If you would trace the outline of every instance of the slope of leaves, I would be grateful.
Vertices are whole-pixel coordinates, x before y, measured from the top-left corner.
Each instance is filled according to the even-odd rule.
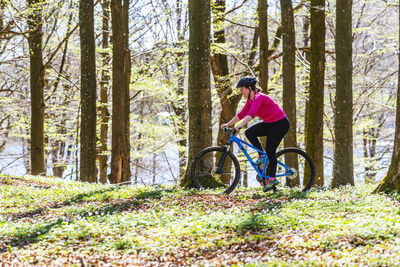
[[[400,261],[400,225],[399,204],[395,197],[369,194],[374,186],[345,187],[333,190],[320,190],[314,189],[305,194],[292,189],[283,189],[275,193],[264,194],[258,189],[237,189],[228,197],[216,191],[188,191],[170,187],[125,187],[64,181],[59,179],[40,177],[10,177],[2,176],[0,182],[0,262],[8,264],[73,265],[101,264],[108,265],[237,265],[241,266],[334,265],[398,265]]]

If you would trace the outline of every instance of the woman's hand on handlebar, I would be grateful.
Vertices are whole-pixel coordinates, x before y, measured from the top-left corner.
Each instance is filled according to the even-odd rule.
[[[221,126],[222,129],[225,128],[229,127],[229,124],[227,123],[223,124]]]

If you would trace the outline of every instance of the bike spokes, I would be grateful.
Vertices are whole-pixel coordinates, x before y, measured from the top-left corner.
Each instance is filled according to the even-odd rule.
[[[303,191],[310,189],[314,181],[315,177],[315,170],[314,165],[310,157],[303,151],[299,149],[295,148],[287,148],[277,153],[278,163],[277,168],[277,172],[276,176],[280,178],[282,182],[286,180],[286,185],[290,187],[294,187],[299,186],[303,188]]]
[[[224,192],[228,193],[233,190],[236,186],[240,177],[240,171],[239,164],[235,156],[229,151],[227,155],[223,147],[211,147],[202,151],[196,156],[191,169],[192,180],[196,187],[200,189],[203,188],[224,188]],[[221,160],[221,158],[225,153],[226,157]]]

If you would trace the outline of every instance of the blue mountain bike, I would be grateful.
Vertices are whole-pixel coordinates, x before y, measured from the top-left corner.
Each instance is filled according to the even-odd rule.
[[[206,148],[197,154],[191,166],[191,178],[194,185],[197,189],[202,189],[220,187],[224,188],[224,193],[229,194],[237,187],[241,178],[240,164],[237,158],[232,152],[232,144],[236,143],[247,159],[245,163],[249,162],[257,174],[256,178],[259,183],[265,186],[266,181],[269,177],[265,174],[268,164],[268,158],[265,152],[258,149],[239,138],[235,134],[235,129],[225,128],[224,133],[231,136],[224,146],[215,146]],[[305,151],[297,148],[286,148],[277,152],[277,160],[278,158],[276,177],[283,183],[282,178],[286,178],[286,185],[290,187],[298,187],[304,191],[309,190],[313,185],[315,178],[315,169],[313,161]],[[247,152],[244,146],[247,146],[265,155],[265,159],[263,167],[257,166]],[[276,191],[278,189],[274,186],[272,190]]]

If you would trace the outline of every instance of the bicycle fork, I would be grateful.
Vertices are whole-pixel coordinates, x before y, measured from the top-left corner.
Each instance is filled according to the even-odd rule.
[[[215,172],[217,174],[222,174],[223,170],[223,166],[225,161],[228,154],[229,148],[232,142],[228,140],[224,146],[224,151],[217,165],[218,166]]]

